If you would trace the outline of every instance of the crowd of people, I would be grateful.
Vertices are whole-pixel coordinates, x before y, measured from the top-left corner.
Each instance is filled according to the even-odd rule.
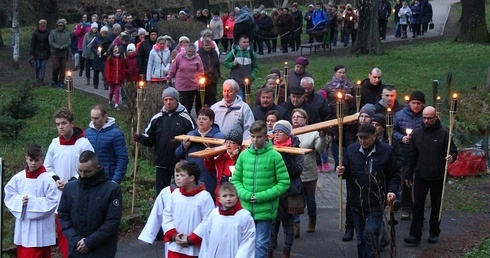
[[[264,11],[254,10],[252,15],[246,7],[211,15],[207,9],[197,13],[194,19],[210,25],[193,44],[187,36],[181,36],[176,43],[169,35],[160,35],[157,24],[162,21],[157,11],[141,20],[118,7],[115,14],[98,16],[84,14],[72,33],[68,32],[65,19],[58,20],[56,30],[46,31],[46,20],[40,20],[31,43],[31,53],[37,59],[36,74],[38,83],[44,83],[45,62],[50,57],[54,65],[51,86],[63,87],[68,54],[71,47],[75,70],[97,89],[101,71],[105,88],[109,90],[109,103],[119,108],[121,85],[143,79],[162,88],[162,108],[150,119],[142,134],[133,134],[133,140],[154,149],[156,202],[139,239],[149,243],[163,239],[168,257],[214,257],[215,252],[227,257],[273,257],[281,222],[284,233],[283,257],[289,257],[295,238],[300,237],[302,213],[307,206],[308,223],[306,232],[315,232],[317,221],[315,193],[319,173],[334,171],[346,180],[347,195],[345,234],[341,240],[350,241],[357,234],[359,257],[376,257],[388,240],[380,241],[385,223],[381,214],[388,202],[401,203],[402,219],[413,219],[407,243],[420,244],[425,197],[430,189],[432,208],[428,243],[437,243],[440,231],[438,218],[445,163],[456,160],[456,148],[452,142],[450,156],[445,155],[449,135],[441,125],[434,108],[425,105],[425,93],[414,91],[405,105],[397,101],[396,87],[382,83],[382,70],[375,66],[361,83],[360,107],[357,111],[355,87],[347,78],[347,67],[335,65],[331,81],[315,85],[314,75],[307,71],[309,59],[301,56],[294,60],[294,67],[286,77],[276,68],[270,70],[254,100],[250,96],[249,85],[255,80],[259,67],[257,56],[263,54],[265,43],[269,53],[276,51],[277,41],[268,38],[280,36],[281,50],[285,52],[298,50],[304,20],[308,32],[331,26],[333,17],[337,20],[331,30],[335,45],[338,32],[345,45],[355,40],[356,11],[349,5],[336,10],[336,6],[309,5],[304,17],[294,2],[291,8],[274,9],[270,17]],[[114,257],[117,247],[117,231],[122,215],[122,199],[118,184],[124,179],[128,158],[124,136],[102,105],[96,105],[90,111],[91,123],[86,130],[74,126],[74,113],[64,107],[55,112],[54,118],[59,137],[53,139],[45,155],[39,145],[28,146],[26,156],[26,169],[15,175],[5,187],[5,203],[16,218],[15,242],[20,257],[31,257],[35,253],[47,253],[47,248],[57,242],[64,257],[86,254]],[[339,127],[295,135],[293,129],[336,118],[337,92],[342,92],[345,116],[359,112],[358,122],[343,126],[343,142],[339,141]],[[224,139],[224,151],[214,156],[196,158],[189,154],[208,149],[211,145],[193,141],[193,136]],[[277,152],[274,147],[312,148],[312,153],[305,155]],[[199,77],[205,77],[206,97],[203,104],[198,96]],[[222,100],[217,100],[217,81],[225,72],[230,74],[222,86]],[[387,135],[386,113],[394,114],[393,135]],[[398,24],[404,25],[406,3],[400,4]],[[32,238],[25,238],[24,229],[44,227],[42,232],[32,232]],[[379,7],[386,9],[386,20],[391,14],[391,5],[382,0]],[[183,9],[175,19],[190,20],[188,11]],[[380,23],[380,37],[385,38],[386,23]],[[328,163],[329,148],[335,164],[333,170]],[[339,165],[339,150],[343,147],[343,164]],[[220,53],[227,56],[222,67],[219,60]],[[179,135],[188,135],[183,141],[174,139]],[[190,114],[194,107],[197,121]],[[406,27],[399,36],[406,37]],[[250,146],[241,147],[245,140]],[[413,27],[414,35],[420,30]],[[416,0],[414,6],[422,5]]]

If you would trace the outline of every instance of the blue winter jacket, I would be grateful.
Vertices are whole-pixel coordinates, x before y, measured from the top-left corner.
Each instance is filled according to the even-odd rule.
[[[215,199],[215,191],[217,183],[215,176],[206,170],[203,158],[199,158],[189,157],[189,154],[194,152],[199,151],[206,149],[205,145],[201,143],[191,143],[186,151],[182,144],[176,149],[175,154],[178,159],[184,159],[188,161],[196,162],[200,168],[201,174],[199,178],[199,182],[203,182],[205,185],[207,191],[212,195],[213,199]],[[225,135],[221,132],[218,125],[214,124],[211,129],[204,137],[224,139]],[[198,132],[198,128],[197,128],[187,133],[187,135],[194,136],[200,136],[202,135]]]
[[[422,111],[416,114],[411,109],[409,105],[406,105],[403,109],[395,113],[394,117],[393,126],[393,139],[399,142],[400,148],[401,153],[404,158],[404,164],[406,165],[408,161],[409,150],[410,148],[410,144],[406,144],[402,142],[402,138],[406,135],[406,129],[408,128],[413,129],[412,133],[417,129],[422,127],[423,121],[422,115]]]
[[[103,167],[107,174],[109,179],[119,184],[120,184],[123,179],[126,172],[129,159],[124,137],[124,134],[118,128],[113,117],[109,117],[107,123],[98,131],[94,126],[92,121],[89,126],[85,131],[85,137],[89,140]]]
[[[327,15],[325,11],[322,9],[320,10],[314,10],[313,12],[312,21],[313,19],[314,30],[320,30],[324,29],[327,19]]]

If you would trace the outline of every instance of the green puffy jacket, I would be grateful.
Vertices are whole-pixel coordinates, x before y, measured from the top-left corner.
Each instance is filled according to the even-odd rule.
[[[261,149],[254,149],[252,145],[240,154],[236,163],[233,175],[232,182],[237,189],[238,196],[244,209],[249,211],[255,220],[271,220],[277,218],[277,212],[279,196],[287,192],[290,186],[290,181],[287,169],[281,155],[274,149],[270,141],[268,141],[265,148]],[[250,200],[255,193],[256,199],[256,203],[251,203]]]

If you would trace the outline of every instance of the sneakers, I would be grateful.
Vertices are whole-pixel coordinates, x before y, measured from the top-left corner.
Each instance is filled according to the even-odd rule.
[[[403,211],[402,215],[401,216],[401,220],[406,220],[404,221],[409,220],[410,220],[412,215],[410,211]]]
[[[328,163],[323,163],[323,170],[326,172],[331,172],[332,170],[329,165]]]
[[[421,243],[420,238],[418,238],[414,236],[411,235],[411,236],[404,238],[404,242],[410,244],[415,244],[417,245]]]
[[[52,80],[50,83],[51,88],[52,87],[55,87],[56,83],[56,82]]]
[[[428,239],[428,243],[433,244],[437,243],[438,241],[438,236],[434,235],[430,235]]]
[[[57,86],[61,89],[64,89],[65,88],[65,84],[63,83],[61,83]]]
[[[322,165],[318,165],[317,168],[317,172],[320,173],[322,172]]]
[[[114,105],[114,109],[119,110],[120,110],[119,106],[120,105],[116,104]]]

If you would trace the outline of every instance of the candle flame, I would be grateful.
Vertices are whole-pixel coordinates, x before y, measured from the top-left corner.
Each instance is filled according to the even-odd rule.
[[[413,129],[409,128],[406,128],[406,132],[408,136],[409,135],[412,133]]]
[[[67,71],[67,76],[70,77],[72,76],[72,72],[71,71]]]
[[[199,80],[199,84],[204,85],[206,80],[205,77],[201,77]]]
[[[457,93],[453,93],[452,97],[453,95],[453,99],[457,99],[458,98],[458,94]]]
[[[439,96],[437,96],[437,100],[441,100],[441,97]]]
[[[285,66],[289,65],[288,64],[288,62],[285,62]]]
[[[97,48],[99,52],[102,50],[102,47],[99,47]]]
[[[391,108],[387,108],[387,112],[391,112],[392,111]]]
[[[340,101],[343,97],[343,96],[342,92],[338,92],[337,95],[337,97]]]
[[[278,77],[276,80],[276,84],[279,85],[280,83],[280,79]]]
[[[144,87],[144,81],[139,81],[138,83],[138,87],[139,89],[143,89]]]
[[[406,94],[404,98],[407,102],[409,100],[409,96],[407,95]]]
[[[244,79],[245,84],[249,84],[249,79],[247,78]]]
[[[361,83],[361,81],[359,79],[357,82],[357,85],[360,85]]]

